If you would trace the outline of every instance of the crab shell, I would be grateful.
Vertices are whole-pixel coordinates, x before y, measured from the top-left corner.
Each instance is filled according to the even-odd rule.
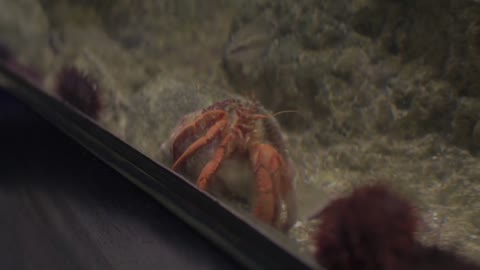
[[[162,146],[162,150],[172,165],[194,142],[205,137],[207,133],[217,121],[203,121],[202,117],[211,112],[225,112],[228,122],[224,129],[204,144],[196,151],[187,157],[179,172],[192,181],[198,180],[208,162],[215,158],[215,154],[221,145],[226,136],[234,133],[234,124],[246,116],[249,128],[242,129],[242,138],[235,141],[235,150],[221,159],[221,164],[211,177],[207,190],[215,196],[228,199],[236,199],[246,203],[249,208],[259,208],[272,209],[280,206],[280,213],[272,220],[254,211],[255,215],[260,219],[279,229],[286,231],[291,227],[296,220],[296,206],[294,177],[295,173],[292,161],[288,156],[286,141],[278,123],[266,110],[257,103],[252,101],[236,99],[228,99],[214,104],[206,109],[194,112],[184,116],[180,122],[175,128],[170,137]],[[263,203],[273,205],[260,205],[259,197],[263,195],[255,187],[257,181],[263,181],[255,172],[257,166],[266,167],[267,172],[272,175],[276,174],[276,170],[280,170],[287,183],[283,183],[274,177],[272,183],[274,189],[283,189],[285,194],[276,197],[273,202]],[[275,168],[259,163],[263,162],[257,156],[271,156],[282,161],[280,168]],[[194,131],[184,135],[185,127],[194,127]],[[256,149],[258,155],[253,157],[252,149]],[[254,148],[261,144],[262,148]],[[264,117],[249,117],[259,115]]]

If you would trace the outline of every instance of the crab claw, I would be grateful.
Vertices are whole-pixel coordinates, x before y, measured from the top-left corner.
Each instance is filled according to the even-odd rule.
[[[255,186],[257,196],[254,207],[254,215],[261,220],[282,230],[286,231],[292,226],[296,219],[296,215],[295,196],[293,188],[293,176],[289,168],[290,164],[286,162],[284,158],[272,145],[266,144],[256,144],[250,152],[250,158],[255,174],[256,179]],[[283,204],[285,206],[286,216],[283,221],[281,216]]]

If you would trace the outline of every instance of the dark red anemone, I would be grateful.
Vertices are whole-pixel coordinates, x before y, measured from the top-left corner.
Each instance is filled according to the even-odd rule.
[[[98,119],[98,116],[101,109],[101,99],[97,83],[93,79],[77,69],[73,67],[68,67],[62,69],[57,76],[57,84],[55,90],[58,95],[65,101],[87,115],[94,119]]]
[[[315,237],[316,243],[316,259],[323,265],[329,269],[383,269],[387,265],[399,265],[398,260],[408,255],[415,245],[414,236],[417,227],[418,219],[411,205],[405,200],[389,191],[387,187],[379,185],[375,186],[362,187],[356,190],[348,197],[334,200],[324,209],[320,212],[321,224]]]
[[[479,270],[479,267],[452,253],[433,247],[425,247],[414,238],[419,219],[413,207],[408,201],[391,191],[386,186],[380,185],[359,187],[347,197],[334,200],[316,216],[322,220],[315,235],[316,249],[315,257],[318,263],[330,270],[405,270],[409,269],[418,270],[448,269]]]

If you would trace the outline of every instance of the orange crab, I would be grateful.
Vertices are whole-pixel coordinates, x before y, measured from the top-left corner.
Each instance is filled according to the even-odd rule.
[[[174,171],[182,172],[192,179],[196,179],[197,186],[204,191],[229,193],[238,197],[245,198],[253,208],[254,216],[278,229],[286,231],[292,226],[296,219],[296,205],[294,187],[294,172],[292,163],[287,154],[286,144],[277,122],[264,108],[254,101],[235,99],[228,99],[214,104],[203,110],[186,115],[175,129],[170,138],[163,146],[171,157]]]

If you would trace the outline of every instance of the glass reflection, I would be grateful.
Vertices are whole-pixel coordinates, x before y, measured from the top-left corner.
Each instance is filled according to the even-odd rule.
[[[480,146],[480,81],[477,75],[480,68],[480,8],[475,1],[316,1],[312,0],[296,1],[225,1],[219,0],[195,1],[111,1],[26,0],[22,1],[2,1],[1,42],[15,51],[20,62],[46,75],[42,80],[53,95],[62,97],[73,105],[85,98],[85,94],[66,97],[60,89],[91,89],[88,102],[98,98],[98,106],[85,112],[113,133],[157,161],[175,167],[194,183],[202,176],[218,184],[206,189],[248,214],[250,210],[267,223],[281,229],[290,228],[286,234],[306,254],[316,249],[313,235],[322,221],[311,217],[333,200],[346,195],[358,187],[380,182],[406,197],[416,207],[425,226],[419,227],[418,242],[447,249],[454,248],[457,253],[477,261],[480,253],[480,161],[478,157]],[[67,76],[71,71],[81,82]]]

